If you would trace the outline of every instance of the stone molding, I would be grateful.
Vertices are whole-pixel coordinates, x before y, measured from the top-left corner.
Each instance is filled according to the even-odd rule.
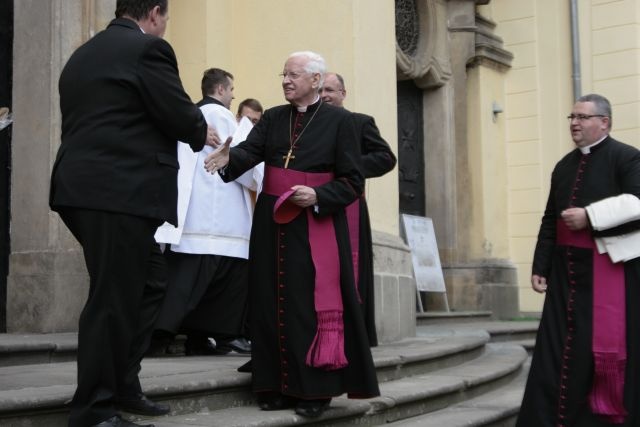
[[[496,23],[480,14],[476,14],[475,47],[475,56],[469,60],[468,67],[474,67],[479,65],[488,66],[504,72],[511,68],[511,63],[514,57],[512,53],[503,48],[503,39],[494,34]]]
[[[445,2],[441,0],[427,0],[415,2],[418,15],[418,44],[414,56],[404,52],[396,41],[396,64],[398,80],[414,80],[417,86],[423,89],[442,87],[451,78],[452,73],[447,40],[447,11]]]

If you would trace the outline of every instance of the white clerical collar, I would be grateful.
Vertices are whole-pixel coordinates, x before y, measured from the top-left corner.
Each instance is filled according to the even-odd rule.
[[[608,134],[592,144],[589,145],[584,147],[579,147],[579,148],[583,155],[584,154],[588,154],[591,152],[591,148],[597,145],[607,138]]]
[[[318,94],[313,102],[308,105],[304,106],[298,106],[296,107],[298,112],[306,112],[309,105],[312,105],[319,101],[320,96]]]

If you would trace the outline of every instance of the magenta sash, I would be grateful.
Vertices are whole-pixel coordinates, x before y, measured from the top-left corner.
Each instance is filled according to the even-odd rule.
[[[624,381],[626,365],[626,305],[624,263],[612,263],[607,254],[599,254],[594,240],[589,230],[570,231],[561,219],[557,221],[557,244],[592,249],[593,253],[593,321],[592,350],[594,358],[594,377],[589,399],[592,412],[601,416],[609,423],[623,423],[627,413],[624,407]]]
[[[311,173],[266,166],[263,187],[263,193],[279,197],[274,206],[273,218],[276,223],[285,224],[297,217],[305,209],[307,213],[308,233],[312,259],[315,269],[314,303],[317,319],[317,332],[306,356],[306,365],[329,370],[341,369],[348,364],[344,351],[344,335],[343,308],[340,284],[340,263],[334,225],[332,216],[320,217],[313,215],[313,208],[303,208],[287,200],[295,192],[290,188],[297,184],[313,187],[330,182],[334,177],[333,173]]]

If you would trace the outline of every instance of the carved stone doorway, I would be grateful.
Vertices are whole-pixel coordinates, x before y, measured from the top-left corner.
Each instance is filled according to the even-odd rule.
[[[412,80],[397,82],[398,143],[399,199],[399,207],[400,213],[422,216],[426,215],[425,208],[425,173],[423,117],[423,110],[422,101],[423,95],[422,90],[417,87]]]
[[[10,193],[11,125],[0,131],[0,332],[6,332],[7,277],[8,273],[9,243],[9,231]],[[13,0],[0,0],[0,107],[12,107],[12,72],[13,20]]]

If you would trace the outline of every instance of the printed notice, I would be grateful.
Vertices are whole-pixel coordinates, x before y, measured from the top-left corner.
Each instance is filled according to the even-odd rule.
[[[407,244],[411,250],[413,267],[418,291],[432,292],[446,292],[445,284],[439,257],[433,224],[432,220],[429,218],[405,214],[402,214],[404,236]]]

